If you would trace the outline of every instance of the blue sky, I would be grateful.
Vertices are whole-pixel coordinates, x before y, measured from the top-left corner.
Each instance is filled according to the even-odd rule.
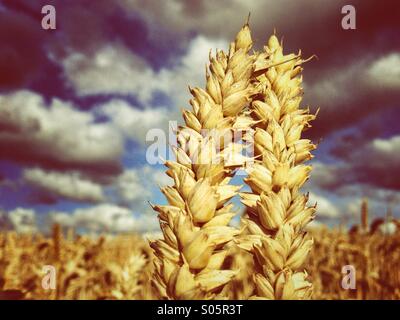
[[[151,166],[146,161],[146,133],[153,128],[167,129],[169,120],[180,121],[180,110],[188,105],[189,94],[186,86],[204,85],[204,67],[210,49],[226,49],[250,11],[253,37],[259,49],[275,28],[289,51],[301,50],[306,57],[315,54],[319,57],[306,64],[304,72],[304,105],[321,109],[314,126],[306,135],[320,144],[313,159],[314,171],[306,188],[311,191],[311,201],[318,201],[320,220],[333,225],[347,219],[351,224],[358,211],[362,197],[369,197],[372,215],[383,216],[388,206],[399,217],[400,129],[398,124],[400,89],[400,43],[394,40],[400,32],[400,17],[394,1],[388,1],[384,9],[377,1],[353,1],[357,14],[357,30],[343,30],[340,25],[342,1],[323,5],[314,1],[182,1],[176,0],[165,2],[132,0],[100,1],[46,1],[0,0],[0,191],[0,208],[5,216],[16,212],[21,216],[37,217],[40,229],[50,219],[67,225],[95,223],[98,228],[115,227],[115,231],[135,230],[146,231],[157,228],[157,222],[148,203],[165,203],[157,186],[170,183],[161,165]],[[41,29],[41,6],[51,3],[56,8],[57,30]],[[93,216],[92,208],[98,209],[98,216]]]

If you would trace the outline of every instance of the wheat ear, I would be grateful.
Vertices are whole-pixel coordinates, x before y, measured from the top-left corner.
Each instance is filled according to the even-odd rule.
[[[174,181],[174,185],[161,189],[170,204],[163,206],[158,205],[153,207],[159,214],[159,219],[164,238],[150,243],[156,254],[153,284],[156,288],[161,299],[210,299],[220,292],[221,288],[235,276],[236,272],[232,270],[221,270],[227,251],[222,247],[240,232],[228,225],[234,214],[232,210],[233,205],[227,203],[238,191],[240,187],[228,184],[236,168],[243,165],[243,160],[235,151],[238,146],[228,139],[235,129],[246,128],[253,120],[242,113],[247,106],[254,89],[250,82],[254,69],[254,57],[248,53],[252,45],[250,30],[247,23],[240,31],[230,46],[229,54],[218,50],[215,57],[210,56],[210,63],[206,76],[206,89],[190,88],[193,97],[190,101],[193,111],[183,110],[183,116],[186,126],[179,128],[177,134],[178,146],[175,150],[176,161],[166,161],[167,173]]]
[[[58,262],[62,260],[62,251],[63,237],[62,230],[60,224],[56,223],[52,225],[52,236],[54,251],[54,260]]]
[[[361,232],[365,234],[369,231],[368,212],[368,200],[369,199],[365,198],[362,200],[361,209]]]
[[[307,273],[300,270],[314,241],[305,234],[304,228],[314,217],[315,207],[307,207],[308,195],[301,194],[299,190],[308,178],[311,167],[302,163],[312,158],[311,151],[316,147],[310,140],[301,138],[302,131],[309,126],[309,122],[315,118],[308,110],[299,108],[302,97],[301,78],[300,73],[303,60],[296,54],[284,55],[282,46],[274,34],[269,40],[262,53],[258,55],[255,72],[258,76],[260,94],[258,101],[253,101],[250,108],[254,119],[258,121],[254,133],[254,144],[257,161],[247,169],[248,175],[245,181],[253,192],[241,194],[242,201],[247,207],[248,216],[244,220],[250,234],[242,239],[240,246],[251,251],[255,256],[257,272],[254,276],[256,291],[254,298],[281,299],[296,299],[311,298],[312,284],[307,281]]]

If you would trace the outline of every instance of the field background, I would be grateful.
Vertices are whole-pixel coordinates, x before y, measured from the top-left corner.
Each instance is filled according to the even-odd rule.
[[[140,235],[101,236],[96,239],[85,236],[75,236],[71,229],[64,238],[59,226],[55,225],[51,239],[40,235],[20,236],[13,232],[0,234],[0,299],[157,299],[151,284],[153,268],[153,254],[146,241]],[[330,230],[326,228],[318,228],[311,231],[315,241],[315,245],[305,266],[314,284],[314,292],[313,299],[400,299],[400,233],[389,235],[379,233],[348,233],[341,230]],[[252,293],[253,288],[251,279],[253,260],[248,253],[232,248],[225,263],[227,268],[234,270],[242,268],[230,291],[230,299],[248,299]],[[356,272],[356,288],[345,290],[341,285],[344,275],[341,268],[345,265],[353,265]],[[53,265],[56,269],[56,289],[43,289],[42,282],[44,276],[43,265]]]

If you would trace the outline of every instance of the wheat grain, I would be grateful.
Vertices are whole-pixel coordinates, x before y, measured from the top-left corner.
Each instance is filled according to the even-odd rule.
[[[258,54],[256,73],[262,93],[259,100],[253,102],[251,106],[252,115],[257,122],[254,137],[255,152],[260,158],[253,166],[247,169],[248,176],[244,181],[250,186],[252,193],[241,193],[242,201],[248,208],[248,218],[243,218],[251,235],[242,238],[240,246],[252,251],[257,261],[256,269],[261,271],[253,276],[256,287],[255,298],[280,299],[302,299],[311,297],[311,284],[306,279],[308,274],[300,270],[312,245],[312,240],[307,237],[304,228],[314,217],[315,208],[306,206],[308,196],[300,194],[299,190],[308,178],[311,167],[302,163],[312,158],[311,152],[315,147],[310,140],[300,138],[302,131],[309,126],[309,122],[315,118],[307,109],[300,109],[302,89],[300,75],[302,61],[300,55],[284,55],[282,46],[274,34],[269,40],[262,53]]]
[[[183,116],[187,127],[181,127],[177,134],[179,145],[175,150],[177,161],[166,161],[167,174],[173,178],[175,183],[173,187],[164,187],[162,191],[170,204],[166,206],[153,206],[159,213],[160,224],[165,238],[150,243],[156,254],[156,271],[153,282],[159,293],[160,297],[170,299],[209,299],[215,297],[219,289],[231,280],[236,273],[234,270],[221,270],[227,251],[222,247],[240,232],[227,225],[233,216],[232,205],[226,204],[237,192],[240,187],[228,185],[235,168],[243,165],[243,159],[235,156],[234,145],[231,139],[225,139],[232,135],[232,130],[247,125],[249,119],[241,113],[247,105],[254,90],[250,82],[253,71],[253,57],[248,54],[252,44],[249,26],[246,24],[237,35],[235,42],[231,42],[229,54],[218,50],[215,57],[210,56],[210,65],[206,75],[207,84],[205,90],[198,88],[189,89],[194,97],[190,102],[193,111],[183,110]]]

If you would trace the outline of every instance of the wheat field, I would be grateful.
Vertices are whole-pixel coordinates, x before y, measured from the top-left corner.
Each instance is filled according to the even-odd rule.
[[[41,235],[21,235],[11,232],[0,234],[0,299],[157,299],[156,293],[151,284],[154,258],[147,241],[138,235],[103,236],[92,238],[85,236],[75,236],[71,231],[63,235],[57,224],[53,229],[52,237],[45,237]],[[314,247],[305,266],[312,280],[314,288],[312,299],[400,299],[400,233],[393,235],[350,233],[335,229],[319,228],[312,231],[314,238]],[[229,299],[247,299],[254,294],[254,286],[251,278],[254,266],[252,255],[245,251],[232,247],[228,251],[228,256],[225,261],[225,269],[241,270],[233,281],[224,289]],[[341,270],[343,265],[354,265],[356,272],[356,288],[347,290],[342,288],[341,283],[343,276]],[[43,288],[42,283],[45,276],[43,265],[53,265],[56,270],[56,289]]]

